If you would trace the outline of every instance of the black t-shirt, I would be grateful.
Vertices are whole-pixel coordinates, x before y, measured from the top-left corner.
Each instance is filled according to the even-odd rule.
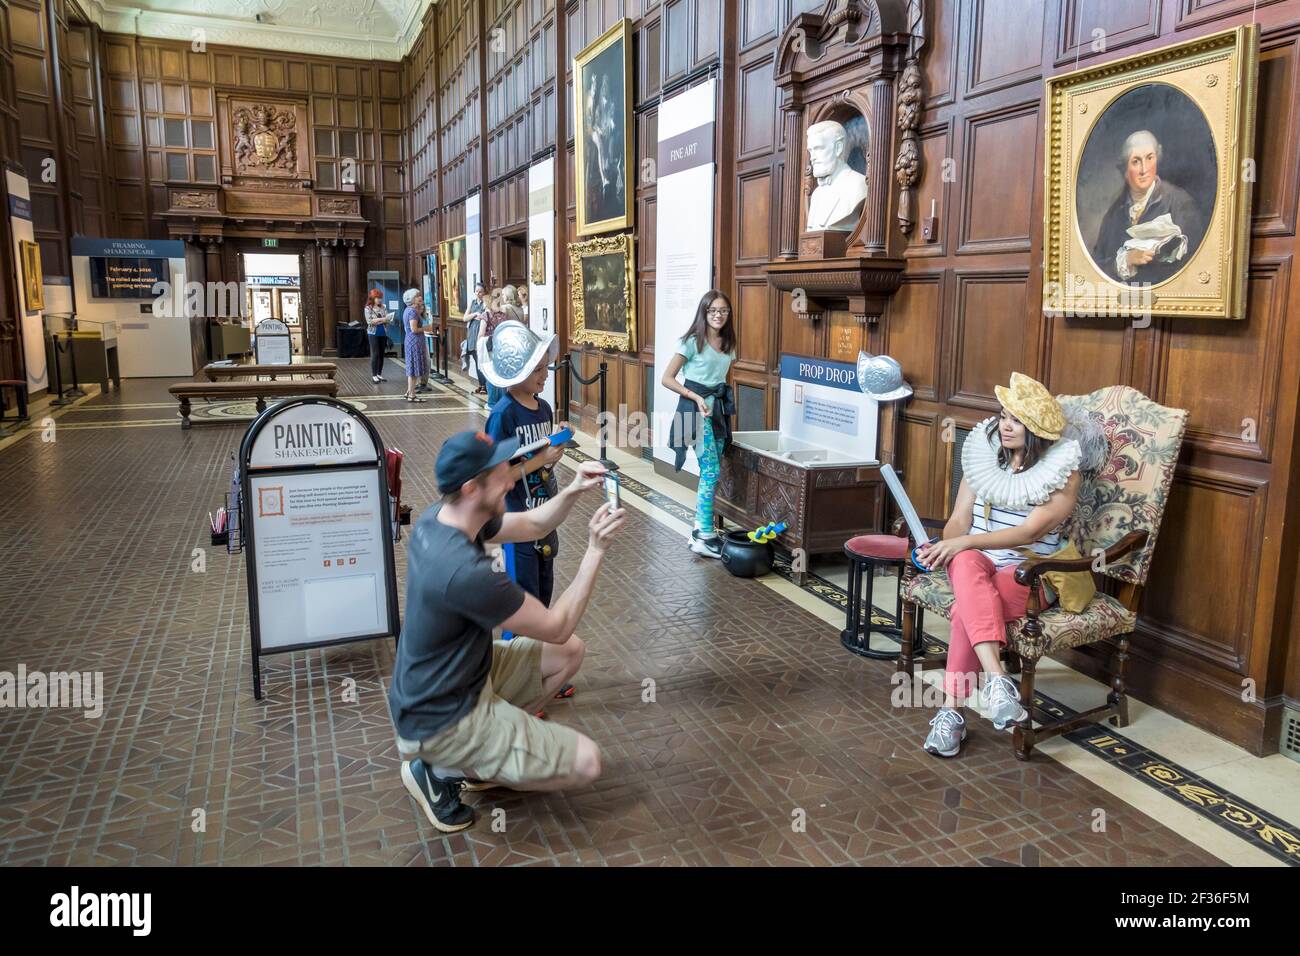
[[[389,695],[390,709],[399,737],[419,742],[454,724],[471,710],[490,673],[492,654],[492,630],[516,612],[524,603],[525,593],[504,570],[493,570],[493,558],[486,553],[482,542],[498,534],[502,519],[491,520],[473,542],[460,530],[438,521],[439,503],[422,513],[409,536],[405,615]]]
[[[551,406],[543,399],[537,398],[538,407],[530,410],[508,392],[496,403],[489,416],[485,430],[494,440],[501,441],[518,437],[521,447],[551,436],[554,418]],[[559,493],[553,469],[548,467],[537,470],[521,478],[506,495],[507,511],[518,512],[536,507]]]

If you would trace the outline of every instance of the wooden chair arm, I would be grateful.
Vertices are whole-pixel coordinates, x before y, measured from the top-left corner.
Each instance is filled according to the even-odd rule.
[[[1088,571],[1092,569],[1094,558],[1085,556],[1071,559],[1041,558],[1027,559],[1018,566],[1015,572],[1015,578],[1018,583],[1032,587],[1044,573],[1052,571]],[[1132,531],[1104,551],[1104,563],[1108,564],[1145,545],[1149,536],[1148,531]]]

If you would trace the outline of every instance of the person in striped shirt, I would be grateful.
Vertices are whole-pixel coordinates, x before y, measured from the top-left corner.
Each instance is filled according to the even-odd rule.
[[[955,598],[944,681],[945,703],[933,720],[923,749],[938,756],[956,757],[967,734],[960,706],[973,695],[980,672],[986,676],[978,697],[997,730],[1009,730],[1029,716],[1020,702],[1018,687],[1005,672],[999,653],[1005,641],[1005,623],[1025,615],[1029,589],[1015,581],[1014,570],[1029,554],[1050,555],[1064,546],[1061,526],[1075,508],[1080,484],[1081,447],[1077,439],[1063,435],[1068,423],[1060,404],[1042,384],[1020,373],[1012,373],[1010,386],[995,387],[1002,410],[973,429],[962,447],[963,476],[954,506],[941,537],[918,548],[917,559],[930,570],[946,569]]]

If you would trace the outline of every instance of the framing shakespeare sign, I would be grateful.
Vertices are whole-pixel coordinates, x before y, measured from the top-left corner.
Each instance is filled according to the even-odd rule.
[[[659,108],[657,157],[654,171],[657,175],[656,294],[654,396],[654,457],[670,464],[675,454],[668,444],[672,417],[677,407],[678,396],[662,386],[661,379],[683,335],[690,326],[700,299],[713,285],[713,259],[714,157],[716,81],[711,79],[663,101]],[[699,474],[695,458],[690,454],[683,468],[693,474]]]
[[[781,356],[781,377],[779,427],[782,434],[846,454],[859,459],[874,459],[876,454],[878,403],[861,391],[856,379],[856,366],[847,363],[787,354]]]
[[[269,408],[251,424],[241,446],[241,525],[247,557],[255,697],[261,698],[260,655],[397,635],[400,626],[392,545],[393,526],[382,442],[367,418],[340,401],[316,397],[287,401]]]

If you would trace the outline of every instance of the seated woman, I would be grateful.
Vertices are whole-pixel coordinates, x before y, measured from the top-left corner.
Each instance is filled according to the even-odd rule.
[[[999,656],[1005,640],[1005,623],[1025,615],[1029,589],[1014,580],[1015,568],[1030,555],[1051,555],[1066,545],[1059,528],[1074,509],[1080,485],[1081,442],[1063,434],[1070,425],[1060,405],[1042,384],[1020,373],[1012,373],[1010,386],[994,388],[1003,409],[973,429],[962,447],[963,476],[954,507],[941,538],[918,548],[917,560],[931,570],[945,568],[955,597],[944,680],[945,704],[932,721],[923,749],[941,757],[957,756],[967,733],[960,707],[973,693],[979,672],[986,674],[979,700],[997,730],[1010,730],[1029,715],[1020,703],[1018,687],[1006,674]]]

